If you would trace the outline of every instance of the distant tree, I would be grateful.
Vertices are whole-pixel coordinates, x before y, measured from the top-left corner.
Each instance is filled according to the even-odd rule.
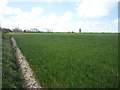
[[[39,32],[39,29],[35,28],[31,28],[30,31],[33,32]]]
[[[12,28],[13,32],[23,32],[21,31],[23,30],[18,27],[17,27],[13,29]]]
[[[70,33],[70,32],[71,31],[67,32]]]
[[[25,29],[23,32],[27,32]]]
[[[0,30],[1,28],[1,23],[0,25]]]
[[[51,29],[47,28],[47,33],[51,33]]]
[[[74,31],[71,32],[74,33]]]
[[[6,33],[13,32],[9,29],[5,28],[1,28],[2,32],[2,33]]]
[[[2,33],[1,24],[0,26],[0,33]]]

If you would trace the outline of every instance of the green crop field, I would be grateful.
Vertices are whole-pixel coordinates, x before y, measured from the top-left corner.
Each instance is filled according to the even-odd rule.
[[[37,33],[32,34],[26,33],[28,34],[24,34],[20,33],[22,34],[14,34],[13,36],[17,42],[17,44],[21,50],[23,54],[24,54],[35,73],[42,87],[59,88],[59,87],[64,88],[85,88],[114,87],[118,87],[118,38],[118,34],[112,34],[108,33],[108,34],[93,33],[89,34],[85,33],[80,34],[74,33],[45,33],[35,34]]]

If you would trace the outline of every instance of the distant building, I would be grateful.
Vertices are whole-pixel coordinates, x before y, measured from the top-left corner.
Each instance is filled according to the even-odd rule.
[[[79,30],[79,33],[81,33],[81,27]]]

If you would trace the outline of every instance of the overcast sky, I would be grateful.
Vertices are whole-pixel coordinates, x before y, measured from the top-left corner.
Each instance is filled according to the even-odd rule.
[[[11,29],[17,27],[18,27],[24,30],[24,29],[37,28],[40,30],[46,30],[46,28],[49,28],[56,32],[58,31],[65,32],[71,31],[78,32],[78,29],[81,28],[82,30],[82,32],[118,32],[118,1],[120,0],[44,0],[44,3],[43,0],[0,0],[0,22],[2,27]]]

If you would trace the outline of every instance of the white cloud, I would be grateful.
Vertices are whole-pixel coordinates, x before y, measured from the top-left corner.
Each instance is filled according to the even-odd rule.
[[[6,5],[6,8],[4,10],[4,14],[1,14],[5,17],[2,20],[2,26],[7,28],[11,28],[11,29],[17,26],[21,28],[22,29],[28,29],[36,27],[37,28],[41,29],[48,28],[60,31],[60,29],[63,30],[67,30],[66,28],[68,27],[67,23],[69,22],[67,21],[70,21],[73,15],[73,13],[69,11],[68,11],[63,14],[64,15],[59,17],[53,12],[48,14],[44,14],[44,9],[40,7],[33,7],[30,12],[23,12],[21,9],[17,8],[7,7]],[[8,17],[5,16],[8,15]],[[63,28],[65,29],[62,29]]]
[[[117,4],[118,0],[81,0],[81,1],[76,9],[77,11],[77,15],[78,17],[91,18],[99,18],[107,16],[110,14],[110,10],[114,8]]]
[[[78,17],[76,17],[75,13],[74,13],[71,11],[67,11],[60,16],[56,16],[58,15],[54,12],[53,12],[46,14],[44,10],[44,9],[39,6],[38,7],[34,7],[30,10],[32,11],[26,12],[23,11],[19,8],[9,7],[7,6],[8,2],[7,0],[0,0],[0,20],[2,27],[11,28],[11,29],[17,26],[24,30],[24,29],[37,28],[41,30],[45,30],[43,29],[48,28],[53,29],[53,31],[65,32],[72,31],[78,32],[79,28],[83,29],[82,30],[82,32],[111,32],[115,30],[117,30],[117,21],[118,19],[111,20],[103,22],[93,20],[89,20],[89,18],[98,18],[103,17],[109,15],[111,9],[114,8],[117,3],[114,2],[118,0],[80,0],[80,3],[77,3],[77,9],[76,7],[77,15]],[[72,20],[75,18],[79,19],[77,21],[73,23]],[[86,20],[82,19],[84,18],[87,18]],[[78,18],[79,17],[83,17],[83,18]]]
[[[78,2],[78,0],[9,0],[9,2]]]
[[[64,16],[61,16],[60,21],[60,23],[65,23],[71,20],[73,16],[73,13],[69,11],[67,11],[67,12],[62,15]]]
[[[105,21],[103,22],[91,20],[90,21],[86,21],[82,20],[77,22],[76,25],[77,29],[76,27],[77,31],[80,27],[83,33],[84,32],[118,32],[118,25],[116,20],[118,19],[116,19],[112,21]]]
[[[40,7],[33,7],[31,13],[33,16],[38,16],[42,14],[43,13],[43,9]]]
[[[47,18],[48,18],[46,22],[50,24],[56,24],[58,20],[58,18],[55,13],[50,13]]]
[[[21,9],[19,8],[6,7],[5,6],[4,11],[2,14],[4,14],[6,17],[6,15],[9,16],[18,15],[22,13]]]
[[[8,2],[7,0],[0,0],[0,22],[2,17],[3,18],[4,7],[5,9]]]
[[[113,22],[114,24],[118,24],[118,19],[114,19]]]
[[[8,7],[7,4],[4,3],[4,8],[2,7],[3,12],[0,13],[0,19],[1,25],[2,27],[11,28],[11,29],[17,26],[23,29],[35,27],[36,25],[39,21],[40,20],[41,21],[39,18],[42,14],[44,10],[40,7],[33,7],[30,12],[24,12],[19,8]]]
[[[8,5],[8,0],[0,0],[0,8],[2,8],[6,7],[7,3]]]

